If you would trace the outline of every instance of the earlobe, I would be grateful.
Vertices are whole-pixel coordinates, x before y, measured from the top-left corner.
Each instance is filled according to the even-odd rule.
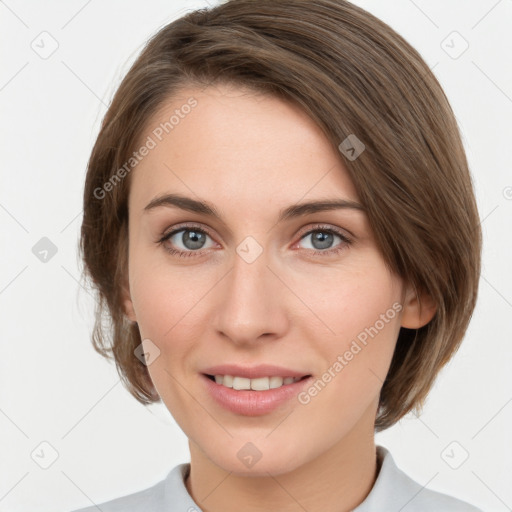
[[[133,304],[130,293],[127,286],[123,286],[123,290],[122,294],[123,298],[123,304],[124,312],[128,319],[133,322],[136,322],[137,320]]]
[[[410,329],[418,329],[429,323],[432,319],[436,312],[437,306],[431,297],[425,293],[418,294],[414,288],[409,288],[403,305],[403,311],[401,321],[401,326]]]
[[[131,299],[126,299],[124,302],[124,306],[125,314],[130,321],[135,322],[137,321],[135,313]]]

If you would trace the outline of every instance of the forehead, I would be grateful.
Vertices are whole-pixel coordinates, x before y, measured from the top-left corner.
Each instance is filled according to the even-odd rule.
[[[154,197],[163,193],[179,192],[204,198],[223,207],[228,207],[230,203],[242,204],[249,210],[260,209],[261,205],[275,204],[279,207],[305,199],[335,197],[357,201],[357,194],[339,154],[316,124],[297,106],[274,96],[258,93],[230,85],[203,88],[187,87],[163,103],[146,125],[137,147],[146,145],[151,148],[132,171],[130,204],[138,209],[142,208]]]

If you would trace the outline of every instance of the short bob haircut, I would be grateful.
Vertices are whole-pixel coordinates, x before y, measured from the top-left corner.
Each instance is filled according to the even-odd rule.
[[[163,27],[150,39],[119,86],[105,116],[89,160],[85,185],[80,250],[84,263],[84,277],[90,278],[98,296],[96,318],[92,340],[95,349],[107,359],[114,359],[123,384],[137,400],[146,405],[160,400],[145,366],[133,353],[142,342],[137,323],[128,320],[123,307],[123,290],[127,290],[128,209],[131,169],[138,162],[131,158],[154,112],[177,93],[189,86],[202,87],[224,83],[294,102],[317,123],[337,151],[350,134],[364,143],[364,151],[355,159],[340,149],[339,155],[366,210],[378,247],[388,268],[431,299],[437,307],[434,317],[420,329],[401,328],[389,371],[382,388],[375,424],[376,432],[390,427],[411,410],[419,413],[438,373],[459,348],[476,305],[480,271],[482,235],[472,181],[455,116],[440,85],[423,59],[399,34],[371,14],[345,0],[231,0],[212,8],[191,12]]]

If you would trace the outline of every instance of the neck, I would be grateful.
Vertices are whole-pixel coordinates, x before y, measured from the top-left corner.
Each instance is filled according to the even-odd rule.
[[[368,425],[364,430],[359,423],[350,432],[324,453],[291,471],[275,475],[251,477],[243,476],[224,470],[215,464],[193,443],[189,442],[191,457],[190,473],[185,482],[188,491],[194,501],[206,512],[239,512],[241,503],[245,512],[261,512],[271,510],[279,510],[285,512],[317,512],[331,510],[342,512],[349,512],[359,505],[371,491],[377,477],[378,471],[374,433],[374,424]]]

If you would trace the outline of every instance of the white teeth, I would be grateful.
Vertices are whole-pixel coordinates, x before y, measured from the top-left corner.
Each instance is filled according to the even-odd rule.
[[[242,377],[226,375],[215,375],[214,377],[216,383],[236,390],[251,390],[261,391],[278,388],[284,385],[291,384],[300,380],[303,377],[285,377],[285,378],[277,376],[256,378],[252,379]]]
[[[251,380],[248,378],[238,377],[234,377],[233,380],[233,386],[232,384],[233,389],[240,390],[247,389],[245,390],[251,389]]]
[[[267,377],[261,377],[263,378],[259,378],[251,379],[250,382],[251,389],[254,390],[261,391],[270,389],[269,388],[269,378]]]
[[[283,378],[282,378],[278,376],[273,376],[269,378],[269,387],[270,389],[274,389],[282,386],[283,384]]]

